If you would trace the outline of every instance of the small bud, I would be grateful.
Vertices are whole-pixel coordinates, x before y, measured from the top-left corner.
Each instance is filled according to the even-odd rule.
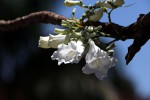
[[[82,5],[82,8],[88,8],[88,6],[84,5]]]
[[[93,31],[94,29],[94,27],[92,26],[88,26],[88,31]]]
[[[93,8],[92,5],[90,5],[87,7],[91,10]]]
[[[62,20],[61,22],[61,26],[67,27],[68,25],[67,26],[68,22],[66,20]]]
[[[56,28],[54,29],[54,33],[59,34],[68,34],[69,33],[68,30],[64,29],[60,29]]]
[[[114,43],[110,44],[110,45],[106,47],[106,50],[111,50],[115,47],[115,43]]]
[[[98,30],[102,29],[102,26],[100,25],[94,29]]]
[[[76,9],[75,7],[72,11],[72,15],[74,18],[75,12],[76,14]]]

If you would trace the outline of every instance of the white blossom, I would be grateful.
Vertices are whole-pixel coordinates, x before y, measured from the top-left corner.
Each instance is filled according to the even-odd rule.
[[[82,6],[82,1],[72,0],[65,0],[64,3],[65,5],[69,7],[77,5]]]
[[[90,16],[90,21],[96,21],[100,20],[100,19],[103,15],[104,9],[103,8],[99,8],[98,10],[94,12],[94,15]]]
[[[100,1],[96,2],[95,6],[98,7],[104,7],[112,9],[114,9],[114,8],[122,6],[124,4],[124,0],[107,0],[103,1]],[[111,3],[111,4],[110,5],[110,3]]]
[[[107,53],[107,52],[104,51],[97,46],[95,45],[94,40],[93,42],[90,38],[89,41],[89,52],[87,54],[85,60],[86,58],[86,64],[82,69],[83,73],[88,74],[95,73],[96,77],[100,79],[101,81],[103,78],[103,77],[107,76],[107,73],[110,68],[114,66],[115,66],[116,60],[114,57],[110,57]]]
[[[82,45],[84,44],[79,40],[77,42],[75,41],[71,41],[67,44],[69,45],[63,44],[58,45],[58,50],[54,52],[52,56],[51,55],[52,60],[58,60],[58,65],[62,64],[63,63],[67,64],[68,63],[78,63],[80,60],[82,56],[83,51],[84,53],[84,48],[86,48]]]
[[[62,34],[56,35],[52,35],[50,34],[49,38],[49,42],[48,46],[51,48],[57,48],[59,44],[63,44],[61,43],[67,44],[69,41],[69,37],[70,39],[69,35],[60,35]]]
[[[53,35],[49,34],[51,35],[44,37],[40,36],[39,43],[39,47],[47,49],[45,48],[57,48],[58,45],[62,43],[67,44],[69,41],[69,35],[60,35],[62,34],[57,35]]]
[[[50,48],[50,46],[48,44],[49,40],[49,36],[44,37],[40,36],[39,43],[39,47],[44,48]]]

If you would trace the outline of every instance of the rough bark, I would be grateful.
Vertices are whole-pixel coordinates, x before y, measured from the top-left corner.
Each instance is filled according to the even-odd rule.
[[[13,20],[7,20],[9,21],[1,20],[0,21],[0,31],[9,32],[14,31],[23,27],[30,25],[34,23],[47,23],[45,24],[50,23],[56,25],[61,25],[61,20],[65,20],[68,19],[64,17],[59,15],[52,12],[46,11],[41,11],[39,12],[35,12],[28,15],[17,18]]]

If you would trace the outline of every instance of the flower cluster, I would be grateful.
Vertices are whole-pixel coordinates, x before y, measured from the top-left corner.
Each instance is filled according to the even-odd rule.
[[[100,1],[96,2],[94,6],[89,5],[89,6],[84,5],[82,1],[69,0],[65,0],[64,4],[69,7],[77,5],[81,7],[85,10],[85,12],[79,20],[75,18],[74,17],[74,16],[76,9],[73,9],[72,16],[73,14],[72,18],[66,20],[62,20],[62,22],[61,26],[66,27],[65,29],[61,29],[55,28],[54,33],[56,34],[54,35],[50,34],[49,36],[43,37],[41,36],[39,40],[39,47],[47,49],[48,48],[57,48],[58,50],[54,52],[52,56],[51,55],[52,60],[56,60],[58,61],[58,65],[71,63],[80,63],[78,62],[82,59],[80,58],[85,58],[86,63],[84,67],[82,69],[83,73],[88,74],[95,73],[96,77],[101,80],[106,76],[108,71],[111,67],[115,66],[117,60],[113,57],[114,53],[114,44],[115,43],[111,42],[107,44],[103,43],[99,38],[99,37],[104,36],[109,36],[108,34],[101,32],[102,26],[83,26],[82,23],[87,19],[86,21],[99,21],[102,16],[104,12],[108,13],[107,9],[112,9],[112,10],[123,5],[125,1],[121,0],[110,0]]]

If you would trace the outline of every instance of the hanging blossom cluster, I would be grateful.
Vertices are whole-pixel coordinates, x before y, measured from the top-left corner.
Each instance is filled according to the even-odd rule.
[[[117,61],[114,57],[114,51],[113,49],[115,46],[114,42],[106,43],[108,44],[101,42],[101,41],[99,37],[112,37],[108,34],[101,32],[102,26],[97,26],[97,27],[90,25],[92,26],[85,26],[81,25],[86,21],[92,22],[95,21],[99,21],[103,15],[103,13],[107,13],[108,15],[109,21],[111,21],[110,16],[110,12],[116,8],[120,7],[124,4],[124,0],[113,0],[97,1],[94,6],[90,5],[88,6],[84,5],[82,1],[69,0],[65,0],[64,3],[66,6],[71,7],[77,5],[84,9],[86,11],[85,12],[79,20],[74,17],[76,10],[77,9],[73,9],[72,14],[72,18],[66,20],[62,20],[61,26],[65,27],[65,29],[61,29],[55,28],[54,33],[56,34],[54,35],[50,34],[50,35],[45,37],[41,36],[39,42],[39,47],[44,48],[57,48],[57,51],[54,52],[52,56],[51,55],[52,60],[56,60],[58,61],[58,65],[71,63],[71,64],[80,62],[81,58],[85,58],[86,63],[84,67],[82,69],[83,73],[88,74],[90,74],[95,73],[96,77],[101,80],[108,75],[107,74],[107,73],[109,69],[115,65]],[[108,11],[109,9],[110,11],[109,13]]]

